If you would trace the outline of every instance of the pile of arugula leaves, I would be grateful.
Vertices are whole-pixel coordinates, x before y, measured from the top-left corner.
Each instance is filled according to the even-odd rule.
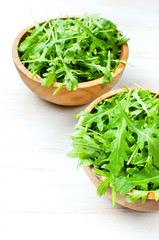
[[[103,195],[107,190],[109,185],[112,189],[112,195],[113,207],[115,204],[116,192],[119,192],[122,196],[130,192],[130,194],[125,197],[128,202],[134,202],[141,197],[143,203],[146,199],[146,197],[149,192],[154,192],[156,201],[159,199],[159,99],[147,90],[140,89],[134,90],[130,90],[126,88],[128,92],[121,92],[113,97],[104,100],[97,105],[94,106],[94,110],[92,113],[84,112],[79,113],[76,117],[85,116],[81,124],[76,126],[75,130],[71,136],[74,149],[68,154],[69,157],[80,158],[78,166],[95,166],[95,173],[105,177],[104,181],[98,186],[97,191],[99,196]],[[132,189],[138,190],[137,191],[131,192]]]
[[[20,59],[25,66],[33,73],[32,76],[36,75],[38,77],[43,79],[42,84],[44,86],[50,87],[55,82],[63,83],[56,92],[64,85],[69,90],[77,90],[78,83],[93,80],[105,76],[102,82],[103,88],[108,82],[112,81],[112,77],[111,72],[116,70],[117,65],[120,63],[119,57],[121,52],[121,45],[127,42],[129,39],[122,35],[122,31],[117,31],[116,25],[107,19],[90,16],[85,16],[85,18],[76,19],[75,17],[63,19],[52,19],[47,21],[41,25],[35,21],[35,28],[31,30],[28,30],[28,36],[21,43],[18,49],[20,53]]]

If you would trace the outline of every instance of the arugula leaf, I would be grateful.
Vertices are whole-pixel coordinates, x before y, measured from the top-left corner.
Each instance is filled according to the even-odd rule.
[[[51,67],[47,69],[48,72],[42,75],[45,77],[43,81],[42,82],[42,86],[46,86],[49,87],[56,81],[55,68],[54,66]]]
[[[80,160],[79,161],[77,167],[82,166],[80,167],[91,166],[93,164],[93,160],[89,159],[82,159]]]
[[[108,187],[110,183],[108,179],[106,178],[105,177],[104,181],[102,181],[99,185],[97,189],[97,193],[100,197],[101,196],[104,194],[106,193],[104,192],[106,192]]]
[[[139,199],[140,198],[142,198],[142,202],[143,204],[146,200],[146,197],[148,193],[148,191],[135,191],[126,196],[125,200],[129,203],[133,203]]]
[[[152,191],[140,191],[142,190],[135,191],[126,196],[126,198],[125,198],[128,203],[133,203],[139,199],[140,198],[142,198],[142,202],[143,204],[146,200],[146,195],[147,197],[148,193],[152,192],[150,193],[155,193],[155,200],[158,201],[159,199],[159,189],[158,189],[154,191],[150,190]]]
[[[112,150],[110,155],[108,159],[110,160],[110,166],[112,171],[115,176],[117,176],[120,171],[124,165],[124,160],[127,161],[128,161],[127,152],[129,151],[129,147],[126,141],[126,133],[127,135],[126,127],[126,123],[125,118],[123,118],[118,126],[118,130],[116,135],[116,139],[112,142],[112,145],[114,145],[114,147]],[[130,101],[131,91],[129,91],[126,104],[125,106],[125,110],[128,111],[129,101]]]

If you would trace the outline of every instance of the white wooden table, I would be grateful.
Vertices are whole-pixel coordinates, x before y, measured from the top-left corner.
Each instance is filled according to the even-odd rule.
[[[159,218],[159,212],[151,213],[142,213],[129,210],[117,205],[113,210],[111,201],[103,197],[99,198],[94,187],[82,169],[76,170],[77,160],[66,158],[66,154],[71,148],[71,142],[69,136],[77,120],[72,116],[87,106],[75,107],[62,107],[51,104],[42,100],[33,94],[22,82],[12,62],[11,49],[14,38],[24,27],[32,23],[29,7],[38,20],[45,19],[49,17],[68,14],[75,15],[81,15],[86,12],[91,13],[99,13],[118,24],[120,29],[131,39],[129,43],[130,53],[129,62],[136,67],[127,66],[123,76],[114,89],[120,88],[124,84],[129,87],[133,87],[133,83],[137,83],[144,87],[159,89],[159,78],[158,74],[159,64],[159,1],[150,0],[141,1],[111,0],[85,0],[77,1],[65,0],[51,1],[28,0],[24,2],[19,0],[3,1],[0,10],[0,63],[1,69],[0,96],[1,109],[0,124],[0,152],[1,156],[0,161],[0,240],[34,240],[67,239],[71,238],[80,239],[102,238],[115,239],[143,239],[158,238],[159,230],[158,224]]]

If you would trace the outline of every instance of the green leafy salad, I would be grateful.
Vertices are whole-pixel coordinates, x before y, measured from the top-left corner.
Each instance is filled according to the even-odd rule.
[[[42,78],[42,85],[49,87],[55,82],[59,82],[62,83],[56,92],[64,85],[69,90],[76,90],[79,83],[97,79],[104,76],[102,83],[103,88],[108,83],[112,81],[112,76],[111,72],[115,72],[117,65],[122,61],[119,59],[121,51],[121,45],[127,42],[129,39],[124,36],[121,31],[117,31],[117,26],[107,19],[90,16],[85,16],[84,18],[76,19],[75,17],[63,19],[52,19],[47,21],[40,25],[39,23],[35,22],[35,28],[28,30],[28,35],[21,43],[18,49],[20,53],[20,59],[25,66],[33,73],[32,76],[36,75],[37,77]]]
[[[80,159],[78,165],[81,166],[93,166],[95,169],[95,173],[104,177],[104,179],[98,187],[97,192],[99,196],[103,195],[107,190],[109,185],[112,189],[112,195],[113,207],[115,204],[116,192],[119,192],[122,196],[126,194],[126,200],[129,202],[134,202],[141,197],[143,203],[146,199],[146,197],[149,192],[154,192],[156,201],[159,199],[159,98],[155,95],[151,94],[148,90],[136,89],[138,90],[130,90],[126,88],[127,92],[122,92],[108,99],[102,101],[94,106],[94,111],[90,113],[82,111],[75,117],[85,116],[80,126],[77,123],[75,130],[71,136],[74,149],[68,154],[69,157],[78,158]],[[133,189],[138,191],[130,191]]]

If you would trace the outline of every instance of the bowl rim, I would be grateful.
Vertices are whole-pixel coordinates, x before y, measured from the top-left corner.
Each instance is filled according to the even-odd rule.
[[[12,54],[13,60],[17,68],[26,75],[32,80],[41,84],[43,80],[42,78],[38,78],[37,76],[33,76],[32,78],[32,73],[23,65],[19,57],[18,47],[23,37],[27,32],[29,30],[35,27],[35,26],[36,25],[32,24],[23,29],[16,37],[13,43],[12,50]],[[99,85],[102,81],[104,77],[100,77],[100,78],[85,82],[79,83],[77,88],[86,88]],[[119,59],[120,59],[123,61],[127,62],[129,53],[128,43],[125,43],[121,45],[121,51]],[[125,67],[125,63],[121,63],[121,61],[116,68],[116,71],[111,73],[114,79],[114,77],[115,77],[122,72]],[[62,83],[58,82],[54,82],[52,86],[57,88],[60,87]],[[68,16],[61,16],[60,19],[66,19]],[[42,24],[48,20],[42,20],[44,21],[39,21],[40,24]],[[53,18],[49,18],[52,19],[56,19],[57,17]],[[64,88],[65,88],[65,86],[61,87]],[[80,18],[79,16],[76,18]],[[70,17],[70,18],[73,16],[69,16]]]
[[[102,101],[106,99],[110,98],[121,92],[127,92],[127,89],[123,88],[119,88],[121,89],[114,90],[104,94],[97,98],[92,102],[88,105],[84,111],[88,112],[92,112],[94,108],[94,104],[98,104]],[[96,169],[92,166],[87,166],[83,168],[86,170],[84,171],[91,171],[97,179],[101,182],[104,180],[104,177],[98,175],[92,170]],[[155,200],[155,193],[153,192],[148,192],[146,199],[153,200]],[[156,90],[151,89],[147,88],[143,88],[144,90],[148,90],[151,93],[155,95],[159,92]],[[82,125],[81,124],[85,116],[81,116],[78,121],[78,124]],[[127,88],[130,90],[138,90],[136,89],[142,90],[141,88],[137,87],[135,88]],[[130,193],[138,191],[139,190],[133,189],[128,193],[125,195],[129,195]]]

